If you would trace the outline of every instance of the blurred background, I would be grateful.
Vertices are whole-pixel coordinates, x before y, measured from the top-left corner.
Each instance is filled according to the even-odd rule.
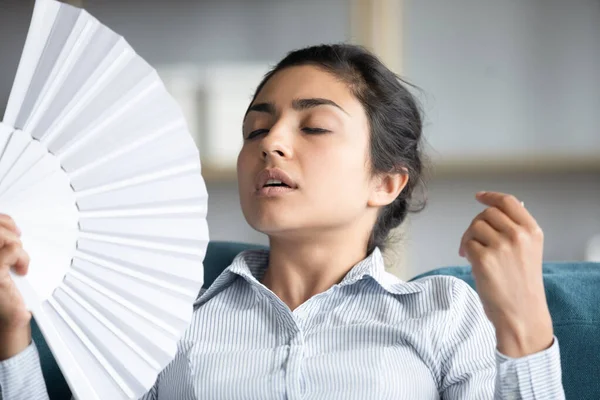
[[[126,39],[157,70],[182,108],[200,149],[209,196],[209,223],[211,239],[267,244],[266,237],[248,227],[240,211],[234,163],[241,144],[241,119],[254,89],[263,74],[290,50],[313,44],[337,42],[361,43],[376,52],[393,70],[420,88],[414,92],[421,100],[426,119],[427,150],[431,165],[426,190],[429,206],[421,213],[411,217],[398,233],[387,255],[389,267],[406,279],[436,267],[466,263],[457,255],[460,238],[472,219],[483,209],[473,198],[478,190],[508,191],[523,200],[546,233],[545,260],[600,260],[600,0],[217,0],[71,0],[71,4],[82,6]],[[0,110],[3,114],[27,32],[33,6],[33,0],[0,0]]]

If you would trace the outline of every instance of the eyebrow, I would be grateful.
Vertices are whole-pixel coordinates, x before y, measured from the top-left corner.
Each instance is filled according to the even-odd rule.
[[[336,107],[348,115],[349,115],[343,108],[336,103],[331,100],[322,98],[310,98],[306,99],[297,99],[292,101],[292,106],[295,110],[300,111],[316,107],[323,105],[327,105]]]
[[[345,113],[345,114],[350,115],[343,108],[333,101],[328,99],[320,98],[307,98],[305,99],[296,99],[292,101],[292,107],[294,110],[301,111],[313,108],[324,105],[333,106],[339,109]],[[267,113],[273,115],[277,112],[274,103],[268,102],[266,103],[260,103],[254,104],[248,108],[247,115],[250,111]]]

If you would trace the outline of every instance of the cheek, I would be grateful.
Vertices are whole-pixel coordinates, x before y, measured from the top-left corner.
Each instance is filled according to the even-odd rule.
[[[312,158],[310,176],[313,177],[313,182],[319,189],[319,196],[327,203],[347,204],[350,206],[356,202],[363,202],[367,195],[368,186],[367,185],[367,166],[364,154],[359,153],[353,148],[347,148],[343,146],[333,146],[327,149],[317,150]]]
[[[251,171],[253,167],[252,163],[252,159],[250,151],[247,146],[243,146],[238,155],[237,162],[237,168],[238,182],[240,186],[245,186],[248,184],[248,180],[251,174]]]
[[[237,164],[237,171],[238,193],[242,213],[247,222],[253,227],[253,216],[255,212],[252,206],[252,200],[251,198],[254,185],[253,181],[253,177],[250,171],[252,170],[251,161],[248,152],[242,149],[238,155]]]
[[[240,174],[243,169],[244,163],[245,163],[244,158],[244,149],[242,148],[239,153],[237,159],[236,172],[237,170],[238,179],[240,176]]]
[[[247,148],[242,148],[237,159],[237,175],[238,191],[242,208],[248,205],[247,204],[254,188],[254,176],[252,171],[254,170],[253,161],[250,153]]]

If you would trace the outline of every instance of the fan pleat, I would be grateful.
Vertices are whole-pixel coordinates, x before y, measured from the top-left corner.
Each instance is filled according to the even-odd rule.
[[[98,72],[102,70],[107,57],[113,52],[118,41],[118,36],[110,31],[99,29],[100,25],[95,23],[96,28],[90,41],[84,48],[80,57],[65,65],[66,73],[65,79],[69,79],[70,85],[59,85],[60,81],[56,80],[57,85],[55,93],[50,93],[44,98],[39,100],[45,102],[45,112],[34,116],[26,125],[33,137],[39,140],[43,138],[53,124],[60,119],[61,114],[74,102],[85,87],[93,82],[97,77]]]
[[[76,212],[76,200],[70,187],[66,175],[58,170],[54,170],[42,179],[27,187],[20,185],[20,181],[12,185],[9,191],[2,194],[1,198],[3,205],[3,212],[9,215],[9,211],[14,209],[23,210],[30,206],[28,213],[21,213],[23,218],[31,219],[29,213],[38,217],[42,217],[42,221],[51,220],[55,218],[60,218],[60,212]],[[47,212],[48,209],[53,209],[52,213]]]
[[[154,102],[153,107],[147,106],[140,114],[149,115],[143,121],[131,122],[122,121],[118,119],[112,121],[104,120],[100,136],[98,132],[84,133],[86,138],[72,145],[76,151],[61,152],[57,154],[66,171],[71,172],[76,169],[84,167],[88,164],[97,162],[97,158],[109,158],[112,164],[124,167],[133,162],[150,162],[149,167],[173,158],[196,153],[192,138],[188,135],[181,128],[185,123],[180,113],[173,109],[169,103],[162,103]],[[124,136],[128,137],[127,149],[118,149],[118,158],[110,153],[115,151],[115,146]],[[154,137],[152,141],[147,140],[157,129],[166,125],[166,128],[159,129],[160,136]],[[149,154],[154,154],[157,159],[148,160]],[[155,152],[159,145],[163,146],[160,152]],[[161,106],[156,110],[152,109],[158,104]],[[153,100],[148,97],[145,101]],[[179,127],[178,131],[172,128]],[[158,117],[152,115],[163,115]]]
[[[202,187],[188,186],[174,186],[170,183],[178,183],[191,184],[194,180],[191,174],[180,176],[174,174],[165,176],[159,180],[139,183],[132,181],[122,181],[81,192],[76,192],[78,208],[82,211],[81,218],[101,217],[106,218],[113,216],[127,216],[161,214],[165,215],[172,214],[193,214],[197,216],[206,215],[206,206],[198,203],[198,199],[202,199]],[[157,193],[152,202],[148,204],[149,194]],[[166,193],[165,190],[172,190]]]
[[[65,184],[70,185],[65,174],[61,171],[60,166],[56,158],[49,154],[47,154],[29,169],[17,180],[3,189],[0,193],[0,196],[4,202],[7,198],[15,198],[22,195],[23,190],[29,193],[43,193],[48,181],[51,180],[63,180]]]
[[[43,114],[38,110],[45,110],[50,106],[55,105],[53,101],[56,96],[56,92],[60,90],[64,85],[65,81],[70,75],[72,71],[72,60],[84,49],[87,44],[88,35],[94,28],[98,28],[100,24],[81,18],[81,13],[78,21],[71,32],[56,62],[53,70],[51,71],[46,83],[38,95],[30,116],[21,129],[32,132],[32,137],[37,138],[34,133],[36,125],[38,124],[40,118],[47,113]]]
[[[121,255],[126,251],[123,246],[107,243],[100,243],[83,240],[79,240],[76,257],[80,254],[84,254],[111,263],[119,265],[134,271],[138,271],[149,275],[166,282],[171,282],[179,286],[198,291],[198,283],[201,282],[203,277],[201,265],[201,257],[197,256],[186,256],[182,254],[174,255],[152,249],[134,249],[123,256]],[[153,257],[150,261],[143,263],[139,261],[150,255]],[[109,256],[108,254],[114,255],[114,257]],[[168,268],[164,266],[168,263]]]
[[[146,304],[142,301],[141,303],[135,299],[131,299],[124,297],[113,290],[110,286],[108,287],[101,281],[97,281],[95,276],[87,271],[75,267],[69,274],[66,279],[76,280],[94,290],[100,293],[105,297],[124,306],[137,315],[172,335],[176,336],[178,331],[173,323],[174,318],[167,320],[163,319],[161,313],[153,313],[155,307],[145,308]],[[121,295],[124,292],[120,291]]]
[[[115,324],[82,296],[78,294],[66,285],[62,285],[57,291],[55,296],[60,303],[61,294],[64,293],[76,304],[85,310],[85,312],[94,318],[102,327],[109,331],[125,345],[135,353],[135,355],[131,354],[132,358],[139,358],[145,362],[149,367],[156,368],[160,368],[159,363],[147,352],[136,343]],[[101,335],[91,327],[89,326],[91,334],[88,335],[97,341]],[[78,313],[72,313],[76,315]]]
[[[164,279],[148,274],[147,271],[141,271],[137,268],[131,268],[121,263],[114,262],[82,252],[77,252],[73,259],[83,260],[102,268],[105,268],[119,274],[123,275],[141,282],[141,283],[150,285],[171,295],[186,301],[194,300],[198,293],[195,288],[190,290],[189,285],[184,285],[178,284],[171,279]]]
[[[81,239],[86,239],[95,242],[99,242],[115,244],[125,246],[132,248],[152,249],[154,250],[175,253],[199,256],[202,252],[201,246],[197,246],[178,244],[173,244],[162,242],[155,242],[147,240],[128,238],[108,235],[80,232],[79,237]]]
[[[199,161],[196,156],[190,157],[188,155],[183,162],[181,161],[165,165],[160,168],[152,168],[149,172],[136,174],[131,171],[140,166],[131,166],[120,173],[116,173],[117,177],[112,181],[108,178],[101,176],[86,185],[80,176],[77,180],[72,180],[72,184],[77,193],[77,197],[80,198],[91,195],[102,193],[158,180],[174,177],[181,174],[197,172],[200,166]],[[88,176],[96,177],[90,173]],[[87,178],[91,180],[94,178]]]
[[[117,273],[109,269],[103,268],[85,260],[77,259],[73,259],[73,270],[93,280],[104,288],[152,313],[154,315],[158,315],[171,326],[177,327],[180,329],[185,328],[189,320],[192,310],[191,303],[193,297],[184,299],[174,296],[167,292],[158,288],[151,286],[129,276]]]
[[[112,234],[117,236],[145,238],[151,241],[162,241],[169,242],[182,240],[191,244],[189,245],[203,244],[205,240],[205,230],[198,229],[197,218],[189,218],[189,216],[174,216],[170,217],[156,216],[148,217],[132,217],[112,218],[90,219],[80,219],[79,223],[80,231],[89,233]]]
[[[121,38],[115,45],[107,57],[98,67],[86,82],[84,86],[79,88],[74,96],[70,98],[63,110],[54,120],[48,128],[44,131],[38,130],[35,137],[45,144],[52,140],[52,138],[73,120],[78,113],[90,103],[103,87],[126,67],[131,59],[135,57],[135,53],[129,49],[124,47],[124,42]]]
[[[87,251],[97,254],[109,254],[118,259],[135,264],[142,265],[148,268],[159,270],[168,268],[168,272],[180,270],[184,275],[193,271],[202,271],[202,260],[206,249],[203,247],[204,253],[191,255],[192,254],[174,253],[153,248],[152,249],[137,247],[139,248],[131,248],[118,244],[106,242],[94,242],[84,239],[77,240],[77,248],[83,251]]]
[[[114,358],[112,351],[108,351],[101,343],[96,343],[88,336],[89,330],[89,325],[95,325],[88,319],[85,321],[88,325],[82,324],[81,318],[83,313],[79,310],[72,310],[74,306],[73,302],[65,299],[60,290],[57,290],[57,296],[49,299],[48,302],[57,313],[69,327],[90,354],[95,358],[102,368],[110,377],[117,387],[121,389],[126,396],[132,397],[135,392],[126,382],[128,375],[125,371],[116,369],[108,358]],[[71,310],[69,313],[63,306],[64,302]],[[79,317],[72,318],[74,313]]]
[[[21,156],[25,152],[31,141],[26,135],[19,131],[14,131],[11,135],[6,145],[2,158],[0,158],[0,180],[4,179],[9,171]]]
[[[99,133],[115,119],[130,111],[135,105],[146,97],[151,95],[153,91],[158,91],[161,87],[157,79],[156,73],[146,64],[136,59],[132,59],[130,63],[135,64],[136,68],[126,68],[123,72],[128,72],[117,75],[115,80],[96,96],[83,108],[77,113],[69,124],[61,129],[49,139],[47,143],[49,151],[62,157],[69,152],[75,152],[82,145]]]
[[[146,352],[153,354],[152,358],[157,362],[163,364],[173,357],[176,351],[176,346],[172,334],[155,325],[137,314],[121,304],[103,295],[99,292],[74,279],[68,277],[60,288],[68,288],[76,293],[83,298],[99,313],[110,320],[135,343]]]
[[[51,73],[54,68],[63,48],[67,41],[70,33],[77,21],[79,15],[82,11],[72,8],[62,8],[58,14],[51,31],[47,39],[45,47],[37,64],[36,70],[30,81],[29,86],[16,121],[15,128],[23,129],[31,114],[36,103],[39,99],[40,94],[46,84]]]
[[[25,143],[19,157],[11,164],[8,164],[8,162],[2,163],[2,159],[0,159],[0,193],[2,193],[10,188],[10,186],[20,179],[47,155],[47,151],[37,142],[32,140],[21,131],[17,131],[12,134],[10,141]]]
[[[7,144],[15,130],[14,128],[3,123],[0,123],[0,159],[5,152],[5,149]]]
[[[164,122],[154,117],[150,116],[141,122],[125,124],[110,130],[92,145],[84,146],[77,152],[61,158],[61,163],[64,169],[68,172],[71,179],[75,179],[79,176],[110,162],[119,165],[127,164],[140,157],[149,158],[148,154],[161,145],[160,149],[164,149],[165,143],[172,143],[172,136],[185,129],[185,121],[181,118],[173,118],[168,121]],[[114,143],[125,133],[136,133],[129,144],[125,144],[121,147],[115,147]]]

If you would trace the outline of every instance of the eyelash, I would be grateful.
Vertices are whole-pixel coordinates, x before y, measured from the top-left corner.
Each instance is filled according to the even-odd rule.
[[[329,133],[330,131],[325,129],[319,128],[315,128],[305,127],[307,128],[302,128],[303,131],[309,134],[320,134]],[[250,140],[261,134],[268,132],[268,129],[260,129],[250,132],[246,138],[246,140]]]
[[[302,130],[308,133],[315,134],[327,133],[331,131],[321,128],[313,128],[305,127],[307,128],[303,128]]]
[[[246,140],[250,140],[259,135],[260,134],[264,133],[268,131],[267,129],[261,129],[257,130],[250,132],[246,138],[245,138]]]

